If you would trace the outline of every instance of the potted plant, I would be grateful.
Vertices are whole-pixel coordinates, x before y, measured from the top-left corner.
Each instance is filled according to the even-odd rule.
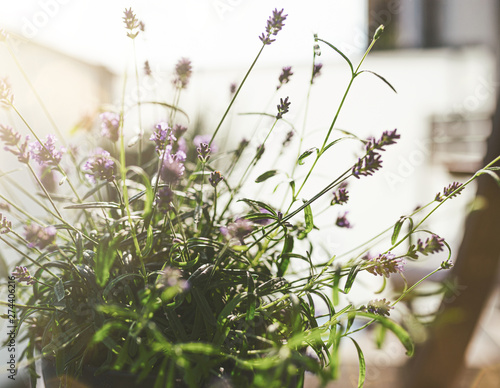
[[[333,253],[326,263],[315,260],[313,248],[303,249],[315,231],[315,204],[327,200],[329,208],[337,208],[348,201],[348,181],[368,177],[380,169],[383,151],[401,137],[397,130],[386,131],[374,138],[359,139],[353,134],[335,131],[336,120],[354,79],[362,72],[363,61],[383,32],[381,25],[357,67],[333,45],[315,36],[310,85],[320,76],[321,64],[317,62],[320,44],[337,51],[348,64],[352,79],[319,147],[300,151],[286,182],[285,199],[250,198],[241,190],[251,171],[258,168],[270,134],[288,112],[292,101],[283,95],[274,113],[264,113],[274,118],[266,139],[255,149],[243,138],[235,150],[215,152],[215,139],[256,60],[238,87],[232,86],[232,99],[215,130],[207,136],[194,136],[184,124],[184,113],[177,104],[179,94],[187,87],[192,71],[190,61],[182,58],[175,68],[174,103],[155,102],[166,108],[165,120],[145,132],[130,149],[125,143],[124,129],[128,126],[123,106],[99,114],[101,136],[108,138],[107,149],[97,148],[87,155],[60,148],[53,134],[42,140],[31,123],[25,122],[32,138],[25,137],[6,124],[0,126],[0,138],[5,146],[34,177],[43,198],[33,197],[48,215],[40,220],[4,195],[0,196],[9,215],[2,215],[2,241],[20,255],[21,262],[12,272],[11,281],[17,280],[17,302],[12,304],[18,341],[28,340],[24,356],[29,362],[35,386],[37,374],[34,361],[43,357],[46,386],[70,385],[75,380],[93,386],[206,387],[226,381],[236,387],[302,387],[306,370],[316,374],[324,384],[337,375],[339,341],[350,337],[359,353],[360,367],[359,385],[363,386],[365,367],[363,353],[352,334],[375,323],[393,332],[411,355],[413,348],[411,338],[404,328],[388,316],[395,305],[427,277],[451,266],[450,256],[429,275],[390,300],[374,298],[363,306],[345,302],[339,295],[348,294],[362,270],[385,279],[394,274],[403,276],[404,262],[450,248],[440,236],[421,230],[421,225],[434,210],[459,193],[479,174],[492,172],[494,162],[463,184],[453,183],[427,205],[396,221],[389,231],[386,248],[371,256],[363,244],[361,252],[342,260]],[[298,201],[320,158],[346,137],[361,142],[360,158],[310,198]],[[273,11],[260,38],[263,50],[275,40],[286,19],[285,11]],[[46,174],[62,175],[60,191],[66,187],[71,197],[51,192],[33,168],[38,163]],[[16,107],[8,83],[0,81],[1,104],[23,118],[20,107]],[[128,36],[133,40],[141,31],[141,23],[130,8],[123,14]],[[278,169],[263,170],[253,184],[258,185],[281,178]],[[286,66],[279,78],[279,87],[288,82],[293,72]],[[345,213],[337,218],[336,227],[350,227]],[[284,150],[295,133],[293,126],[282,144]],[[298,177],[295,169],[307,162],[305,175]],[[295,262],[306,263],[306,271],[294,271]],[[419,233],[416,242],[403,247],[414,233]],[[217,170],[211,162],[217,157]]]

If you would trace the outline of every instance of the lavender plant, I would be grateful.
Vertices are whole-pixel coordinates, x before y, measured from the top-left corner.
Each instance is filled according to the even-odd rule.
[[[436,233],[410,244],[412,236],[430,234],[421,226],[441,205],[456,196],[480,174],[496,175],[495,160],[464,183],[452,183],[426,205],[400,219],[378,236],[386,236],[385,247],[371,256],[372,240],[360,244],[360,250],[343,258],[333,251],[326,262],[317,262],[313,244],[303,249],[316,233],[312,204],[326,200],[327,212],[349,203],[348,180],[368,178],[382,168],[382,153],[401,138],[397,130],[384,131],[379,137],[361,140],[352,135],[333,138],[336,122],[355,78],[365,72],[372,73],[394,89],[382,76],[360,68],[384,29],[381,25],[357,67],[332,44],[316,36],[305,116],[313,84],[319,82],[323,65],[317,62],[321,43],[339,53],[349,66],[351,79],[320,146],[302,150],[303,132],[281,207],[265,198],[247,198],[242,188],[266,151],[266,142],[280,120],[285,120],[292,104],[288,96],[280,97],[276,111],[264,113],[274,120],[264,141],[252,152],[245,138],[231,152],[216,149],[218,133],[263,50],[275,41],[286,20],[285,10],[274,10],[260,38],[263,45],[242,81],[231,86],[231,100],[215,130],[207,135],[194,135],[178,115],[180,95],[188,86],[193,70],[190,60],[182,58],[175,67],[172,102],[158,102],[168,110],[164,120],[145,130],[147,140],[134,149],[125,147],[124,132],[128,124],[122,107],[100,114],[97,130],[110,142],[101,144],[74,165],[53,134],[42,141],[16,105],[8,82],[0,79],[0,103],[20,117],[35,140],[6,125],[0,125],[0,139],[8,151],[29,171],[42,194],[31,198],[47,215],[40,220],[7,195],[2,193],[1,240],[21,257],[11,276],[17,279],[23,292],[16,306],[19,313],[18,337],[29,341],[25,353],[36,386],[35,360],[41,357],[52,360],[63,384],[67,375],[82,379],[88,365],[98,367],[97,374],[110,370],[132,372],[139,384],[152,380],[155,387],[204,387],[224,378],[234,387],[302,387],[306,370],[316,374],[324,385],[338,375],[340,342],[350,337],[360,358],[359,387],[365,383],[365,359],[353,334],[373,324],[393,332],[411,356],[414,347],[409,333],[390,316],[400,301],[429,276],[451,266],[449,245]],[[446,250],[449,256],[431,273],[388,300],[368,296],[366,305],[354,305],[339,296],[348,294],[362,271],[384,279],[394,276],[404,276],[405,262]],[[364,148],[359,158],[310,198],[299,204],[300,195],[321,158],[344,138],[359,140]],[[66,188],[74,197],[50,193],[33,167],[34,162],[63,176],[61,192]],[[123,15],[128,37],[133,41],[145,28],[130,8]],[[294,74],[289,66],[283,68],[275,91],[281,92]],[[280,177],[277,169],[264,171],[255,182],[256,186]],[[351,228],[347,210],[336,218],[336,227]],[[287,133],[279,155],[292,145],[295,129]],[[306,175],[299,176],[295,170],[315,154]],[[307,263],[307,273],[293,271],[297,261]],[[24,190],[5,174],[7,184]],[[138,102],[139,126],[142,132],[141,102]],[[226,154],[226,163],[212,164]],[[148,76],[152,73],[147,60],[144,67]],[[236,180],[233,174],[236,168],[243,172]],[[406,224],[408,232],[400,235]],[[136,60],[135,73],[139,83]]]

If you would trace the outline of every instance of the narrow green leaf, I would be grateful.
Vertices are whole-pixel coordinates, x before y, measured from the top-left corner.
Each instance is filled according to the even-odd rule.
[[[352,137],[344,137],[337,139],[336,139],[325,146],[326,147],[322,150],[322,154],[323,153],[329,149],[329,148],[338,143],[344,140],[356,138],[351,136]]]
[[[241,199],[238,201],[242,201],[248,204],[256,209],[261,209],[261,208],[265,209],[271,213],[275,216],[277,216],[277,212],[269,205],[263,202],[244,198],[245,199]]]
[[[260,183],[265,181],[270,178],[278,174],[280,172],[277,170],[269,170],[259,176],[255,181],[256,183]]]
[[[357,316],[361,316],[372,319],[376,320],[389,330],[393,332],[407,350],[406,353],[408,356],[412,356],[414,352],[414,345],[412,340],[409,334],[405,329],[395,322],[388,318],[378,315],[365,312],[357,312]]]
[[[346,55],[341,52],[340,50],[330,43],[322,39],[317,38],[317,40],[322,42],[326,44],[336,51],[339,55],[340,55],[345,59],[349,66],[352,74],[354,74],[354,70],[353,66],[351,62]]]
[[[292,190],[292,197],[295,198],[295,181],[293,180],[292,179],[289,183],[290,186]]]
[[[312,210],[310,205],[307,205],[304,209],[305,221],[306,225],[305,232],[306,234],[311,232],[312,231],[314,227],[313,216]]]
[[[387,85],[396,93],[397,93],[396,89],[383,77],[380,75],[372,71],[366,70],[362,70],[364,71],[361,71],[357,74],[360,74],[364,72],[370,73],[374,75],[380,79]]]
[[[351,289],[356,277],[359,272],[359,265],[356,265],[352,267],[348,275],[344,289],[344,293],[347,294]]]
[[[58,302],[59,302],[64,299],[65,293],[64,287],[63,283],[61,279],[60,279],[55,283],[54,287],[54,291],[57,301]]]
[[[118,203],[110,202],[87,202],[85,203],[70,205],[63,208],[68,209],[81,209],[100,208],[106,208],[119,209],[120,205]]]
[[[396,242],[406,217],[401,217],[399,221],[395,224],[393,233],[391,239],[391,244],[393,244],[393,246]]]
[[[148,226],[147,234],[146,243],[143,249],[142,248],[141,254],[143,258],[147,257],[148,255],[151,251],[153,244],[154,240],[153,229],[151,225]]]
[[[298,159],[298,163],[299,165],[303,165],[305,163],[304,160],[306,158],[312,154],[313,152],[318,150],[317,147],[313,147],[305,151],[300,155]]]
[[[364,356],[362,351],[360,347],[356,341],[353,338],[349,337],[351,339],[355,346],[358,354],[359,366],[358,388],[363,388],[366,376],[366,366]]]
[[[375,343],[378,349],[381,349],[385,340],[386,336],[387,329],[385,326],[381,325],[377,325],[375,329]]]
[[[281,259],[278,264],[278,271],[277,276],[280,277],[284,276],[289,265],[290,261],[290,255],[288,255],[292,252],[294,245],[294,240],[292,236],[288,235],[285,238],[285,240],[283,248],[281,255]]]

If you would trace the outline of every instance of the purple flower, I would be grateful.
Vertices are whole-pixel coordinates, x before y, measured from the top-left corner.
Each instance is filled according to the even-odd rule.
[[[163,270],[161,275],[159,278],[159,284],[158,284],[160,288],[168,287],[169,288],[174,287],[179,292],[187,291],[189,288],[189,284],[186,280],[182,278],[182,272],[178,269],[170,266],[166,266]]]
[[[180,124],[175,124],[174,128],[173,129],[173,134],[176,139],[180,139],[184,134],[187,130],[188,128]]]
[[[224,179],[220,171],[213,171],[210,176],[209,179],[210,184],[215,188],[218,184],[219,183]]]
[[[120,115],[116,113],[110,112],[105,112],[99,115],[102,121],[101,126],[101,135],[107,138],[113,142],[117,142],[119,138],[120,120]]]
[[[319,76],[321,75],[321,70],[323,66],[322,62],[317,64],[314,64],[312,74],[310,83],[313,84],[315,79]]]
[[[151,68],[149,63],[150,62],[146,60],[144,63],[144,74],[148,76],[151,76],[152,73]]]
[[[279,84],[276,88],[278,91],[281,87],[281,86],[289,82],[290,78],[294,73],[291,70],[291,66],[287,66],[282,68],[282,72],[279,77]]]
[[[371,150],[365,157],[359,158],[357,163],[353,166],[352,172],[353,176],[359,179],[360,176],[368,176],[373,174],[374,172],[382,167],[381,155]]]
[[[244,238],[249,235],[252,231],[254,227],[252,223],[248,220],[241,218],[237,218],[234,222],[227,225],[227,227],[220,227],[220,232],[229,240],[236,240],[242,245],[244,245]]]
[[[212,137],[213,136],[206,134],[202,135],[198,135],[194,137],[193,141],[193,145],[197,147],[198,148],[203,143],[210,144],[210,139],[211,141]],[[216,143],[212,142],[210,146],[212,152],[215,153],[218,151],[218,147]]]
[[[295,133],[293,132],[295,131],[291,130],[286,134],[285,138],[282,143],[282,146],[285,147],[289,145],[293,138]]]
[[[449,197],[452,198],[458,196],[463,190],[465,188],[461,183],[457,182],[453,182],[453,183],[443,189],[443,194],[442,196],[440,192],[435,196],[435,201],[442,202],[442,201],[456,190],[459,190]]]
[[[21,138],[21,135],[11,127],[9,126],[0,125],[0,140],[2,140],[5,144],[5,150],[11,151],[10,150],[7,146],[13,146],[13,147],[17,146]]]
[[[38,247],[39,249],[43,249],[55,242],[56,235],[57,231],[54,226],[43,227],[39,225],[35,224],[31,224],[24,227],[25,231],[25,238],[28,242],[28,247],[31,248]]]
[[[197,147],[198,159],[203,163],[207,163],[210,158],[211,149],[207,143],[201,143],[199,147]]]
[[[42,146],[37,140],[29,144],[29,151],[31,156],[38,164],[43,166],[50,165],[55,166],[59,164],[62,158],[64,152],[66,152],[65,148],[61,147],[58,151],[55,145],[56,139],[54,135],[48,134],[45,142]]]
[[[371,300],[366,307],[364,306],[361,307],[362,310],[365,310],[370,313],[382,316],[389,316],[390,314],[390,310],[394,308],[395,307],[391,306],[389,300],[388,302],[385,298],[383,299],[379,299]]]
[[[184,173],[185,169],[183,162],[185,159],[185,154],[176,154],[172,155],[167,148],[161,168],[160,172],[160,176],[163,181],[168,184],[172,185],[178,183]]]
[[[161,122],[155,125],[155,130],[151,136],[149,140],[154,141],[156,145],[156,152],[160,153],[167,148],[165,147],[177,139],[172,135],[172,130],[166,122]]]
[[[238,86],[236,82],[232,82],[230,85],[230,94],[231,96],[235,94],[237,89],[237,85]]]
[[[135,13],[133,12],[131,8],[127,9],[129,10],[125,9],[123,19],[125,26],[129,31],[126,35],[132,39],[134,39],[138,35],[138,31],[134,33],[133,30],[139,28],[139,21],[136,17]]]
[[[25,141],[20,145],[18,150],[12,149],[10,149],[10,152],[17,156],[19,162],[26,164],[28,163],[30,158],[30,153],[28,149],[29,147],[28,141],[29,143],[30,137],[26,135]]]
[[[0,105],[4,105],[8,106],[12,105],[13,101],[13,96],[12,94],[10,85],[6,79],[0,79]]]
[[[394,131],[384,131],[381,137],[378,141],[374,138],[370,138],[366,144],[365,148],[367,153],[376,150],[385,151],[383,147],[389,145],[395,144],[396,140],[400,139],[400,135],[396,133],[397,129],[392,130]]]
[[[429,239],[428,237],[424,243],[421,239],[418,239],[417,244],[410,247],[408,251],[407,256],[413,259],[418,259],[417,253],[420,253],[426,256],[430,254],[436,253],[444,250],[444,239],[435,234],[431,234],[433,235]]]
[[[10,221],[0,213],[0,234],[5,234],[11,231],[12,225],[11,221]]]
[[[348,212],[344,212],[343,214],[339,214],[336,220],[336,224],[338,227],[345,228],[352,228],[352,226],[348,220],[347,221],[347,216]]]
[[[342,182],[344,183],[340,184],[339,189],[335,192],[333,192],[333,198],[331,202],[331,205],[337,204],[342,205],[346,203],[348,201],[349,197],[348,192],[346,188],[347,186],[347,182]]]
[[[271,39],[271,35],[276,36],[279,31],[281,30],[285,23],[283,23],[288,15],[283,15],[284,9],[280,11],[276,9],[272,12],[272,16],[268,19],[266,27],[266,33],[262,33],[259,37],[263,44],[268,45],[275,41],[275,39]]]
[[[114,179],[115,163],[108,152],[100,148],[95,150],[93,155],[87,160],[82,169],[82,170],[86,172],[85,176],[90,182],[95,184],[97,180],[105,180],[111,183]]]
[[[385,254],[381,254],[376,257],[372,258],[366,258],[367,262],[367,271],[375,275],[380,275],[388,278],[392,272],[393,273],[401,272],[404,270],[405,260],[401,258],[396,258],[394,254],[388,252]]]
[[[272,218],[271,217],[269,218],[263,218],[255,220],[254,219],[254,223],[265,226],[266,225],[270,224],[272,222]],[[265,214],[272,214],[270,211],[264,208],[260,208],[260,213]]]
[[[158,191],[156,196],[155,205],[157,206],[158,210],[166,214],[171,208],[172,210],[172,202],[174,198],[174,194],[172,190],[167,186],[162,186]]]
[[[280,104],[277,105],[278,112],[276,116],[276,119],[281,119],[283,115],[289,111],[289,105],[290,107],[291,102],[288,101],[289,97],[287,97],[283,100],[284,99],[280,98]]]
[[[175,70],[176,76],[173,81],[173,84],[177,87],[181,89],[186,88],[192,74],[192,70],[191,61],[186,58],[182,58],[176,63]]]
[[[19,283],[24,282],[26,282],[27,285],[31,285],[35,283],[35,282],[34,278],[30,275],[30,273],[26,267],[16,266],[14,272],[13,270],[12,275],[16,278],[17,278]]]

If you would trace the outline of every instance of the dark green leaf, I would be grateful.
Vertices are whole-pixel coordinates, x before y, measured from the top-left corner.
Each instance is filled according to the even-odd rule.
[[[344,289],[344,293],[348,294],[351,289],[357,275],[359,271],[359,265],[354,265],[356,266],[351,267],[350,271],[348,275]]]
[[[288,235],[286,235],[284,244],[279,263],[278,264],[278,271],[277,276],[280,277],[284,276],[289,265],[290,261],[290,255],[288,255],[292,252],[294,245],[294,240],[292,236]]]
[[[406,349],[407,350],[406,354],[409,356],[412,356],[414,351],[414,345],[412,340],[408,332],[398,324],[390,319],[382,316],[369,313],[365,312],[358,312],[357,315],[365,317],[376,320],[380,323],[385,327],[394,333]]]
[[[359,74],[366,72],[370,73],[374,75],[380,79],[385,83],[396,93],[397,93],[396,89],[383,77],[376,73],[372,71],[366,70],[364,70],[358,73]]]
[[[277,212],[269,205],[263,202],[245,198],[238,201],[242,201],[248,204],[256,209],[260,209],[261,208],[265,209],[271,213],[275,216],[277,216]]]
[[[149,225],[147,232],[147,236],[146,243],[144,247],[141,252],[142,258],[147,257],[151,250],[153,245],[154,237],[153,233],[153,229],[151,225]]]
[[[317,147],[313,147],[305,151],[300,155],[298,159],[298,163],[299,165],[303,165],[305,163],[304,160],[306,158],[312,154],[313,152],[318,150]]]
[[[366,376],[366,366],[364,356],[362,351],[360,347],[356,341],[353,338],[349,337],[353,342],[356,348],[358,354],[359,366],[358,388],[363,388]]]
[[[326,44],[336,51],[339,54],[345,59],[349,66],[352,74],[354,74],[354,71],[353,66],[351,62],[347,57],[345,54],[344,54],[338,49],[333,45],[328,42],[318,38],[317,40],[322,42]]]
[[[401,217],[399,221],[395,224],[393,233],[391,239],[391,244],[393,244],[393,246],[396,242],[402,227],[404,222],[406,218],[405,217]]]
[[[270,178],[278,174],[278,170],[270,170],[260,175],[255,181],[256,183],[260,183],[265,181]]]
[[[312,231],[314,227],[313,216],[312,210],[310,205],[307,205],[304,209],[305,221],[306,225],[305,232],[306,234],[311,232]]]
[[[64,299],[65,293],[64,287],[63,283],[61,279],[60,279],[55,283],[54,287],[54,291],[56,298],[57,302],[59,302]]]

